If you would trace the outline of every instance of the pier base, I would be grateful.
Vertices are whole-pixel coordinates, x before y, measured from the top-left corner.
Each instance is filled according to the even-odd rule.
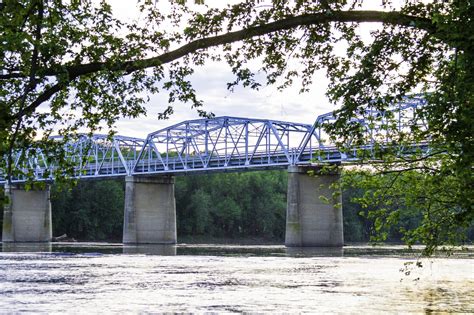
[[[3,218],[3,225],[2,242],[49,242],[52,238],[52,223],[51,214],[50,191],[48,184],[45,189],[39,190],[34,189],[26,190],[19,186],[13,186],[5,185],[5,195],[8,202],[4,205]]]
[[[322,174],[318,173],[318,169],[313,169],[315,176],[307,175],[310,168],[294,166],[288,167],[288,183],[287,206],[285,245],[288,247],[303,247],[307,246],[320,247],[337,247],[343,246],[343,229],[342,198],[340,188],[333,187],[339,180],[340,174]]]
[[[127,176],[125,179],[125,203],[124,216],[123,239],[123,244],[174,244],[177,242],[176,221],[176,211],[174,191],[174,177],[170,176],[150,177],[139,177]]]

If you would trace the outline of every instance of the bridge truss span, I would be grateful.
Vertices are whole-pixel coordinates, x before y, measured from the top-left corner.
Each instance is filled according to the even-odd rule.
[[[393,104],[388,110],[383,111],[377,110],[375,104],[369,104],[358,112],[357,117],[352,117],[349,121],[358,132],[347,139],[333,139],[327,133],[325,128],[337,122],[335,114],[331,112],[318,116],[310,131],[306,135],[301,145],[298,149],[298,154],[295,160],[299,163],[306,163],[311,160],[315,162],[330,163],[359,162],[363,160],[369,160],[373,161],[377,159],[376,150],[390,149],[398,150],[398,154],[403,155],[418,150],[427,151],[430,138],[415,138],[416,131],[427,131],[427,122],[419,113],[419,109],[426,105],[426,100],[418,95],[413,95]]]
[[[92,178],[134,176],[199,172],[214,172],[230,170],[247,169],[282,168],[292,165],[305,165],[313,163],[354,163],[362,161],[378,161],[377,150],[383,149],[398,150],[400,155],[429,151],[429,136],[422,138],[416,138],[412,135],[427,130],[426,122],[419,114],[419,108],[426,105],[426,101],[420,96],[410,96],[394,104],[389,110],[382,111],[376,110],[376,104],[369,104],[349,121],[358,127],[358,135],[341,140],[329,137],[324,128],[334,123],[336,118],[333,112],[318,116],[314,124],[309,124],[272,120],[235,117],[226,116],[185,121],[151,133],[144,139],[124,136],[90,135],[80,135],[68,140],[58,136],[51,139],[60,143],[60,154],[62,160],[55,156],[59,151],[38,149],[22,149],[15,152],[13,182],[25,182],[28,178],[40,181],[53,180],[58,175],[65,175],[75,178]],[[5,177],[0,173],[0,183],[5,183]]]
[[[61,158],[57,155],[51,157],[51,151],[46,152],[46,150],[39,148],[20,150],[16,152],[13,160],[16,173],[13,182],[23,182],[31,178],[32,172],[35,180],[43,181],[53,180],[59,174],[65,175],[75,178],[92,178],[124,176],[129,174],[134,161],[136,160],[139,150],[143,147],[145,140],[138,138],[122,136],[115,136],[111,138],[108,135],[98,134],[91,135],[81,134],[74,138],[66,140],[63,136],[54,136],[50,138],[61,145]],[[0,173],[0,182],[6,181]],[[60,158],[61,159],[61,170],[58,165]]]
[[[83,135],[78,141],[66,144],[66,147],[70,146],[72,150],[70,150],[70,159],[74,161],[76,165],[74,177],[100,177],[123,176],[128,175],[140,149],[143,147],[145,141],[143,139],[118,135],[111,138],[106,135],[94,135],[90,137]]]
[[[182,172],[204,170],[213,170],[239,168],[251,168],[285,166],[294,164],[297,153],[297,149],[301,144],[305,136],[311,129],[312,125],[271,120],[254,119],[225,116],[209,119],[190,120],[149,134],[134,166],[132,172],[134,174],[144,174],[170,172]]]

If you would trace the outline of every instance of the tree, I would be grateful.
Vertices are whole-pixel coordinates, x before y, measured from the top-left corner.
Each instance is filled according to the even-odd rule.
[[[284,236],[286,201],[286,172],[276,171],[267,171],[263,172],[229,173],[222,173],[210,175],[188,176],[178,177],[176,183],[176,198],[178,231],[179,235],[201,235],[219,237],[236,237],[240,238],[255,237],[261,237],[271,240],[283,240]]]
[[[52,199],[52,203],[54,235],[58,235],[66,234],[71,237],[83,240],[108,240],[112,239],[116,240],[121,239],[123,227],[123,211],[124,191],[122,181],[106,180],[94,182],[81,182],[73,188],[66,190],[55,185],[51,195]]]
[[[202,115],[207,115],[188,78],[194,67],[210,60],[226,60],[235,75],[235,81],[227,83],[230,90],[237,84],[257,88],[263,83],[256,80],[255,71],[266,74],[266,84],[278,84],[282,89],[299,83],[303,92],[309,88],[315,71],[324,68],[330,81],[327,94],[331,102],[342,105],[335,113],[337,122],[326,129],[342,146],[350,137],[355,144],[364,142],[359,126],[350,119],[369,107],[385,111],[392,103],[417,90],[423,92],[430,103],[417,113],[427,121],[428,132],[414,128],[405,133],[393,135],[402,144],[429,137],[433,152],[429,157],[416,154],[403,160],[393,158],[393,152],[379,152],[388,166],[378,172],[416,172],[435,184],[445,177],[444,185],[453,185],[450,203],[443,202],[444,215],[452,215],[453,224],[466,227],[473,219],[473,116],[473,60],[474,6],[470,1],[462,0],[419,2],[407,0],[398,9],[385,1],[380,11],[361,10],[362,1],[274,1],[247,0],[224,9],[191,10],[183,1],[173,3],[171,12],[164,14],[157,3],[147,0],[138,2],[144,17],[141,23],[125,23],[114,18],[109,5],[104,0],[95,6],[89,1],[32,0],[26,1],[7,0],[2,3],[0,18],[1,43],[0,84],[0,154],[6,157],[0,166],[9,178],[12,173],[12,153],[17,147],[28,148],[41,147],[54,151],[60,144],[47,139],[54,130],[69,137],[82,127],[87,127],[90,132],[96,131],[104,121],[110,128],[121,115],[135,117],[143,113],[148,94],[167,90],[170,102],[177,100],[191,103]],[[379,22],[383,26],[372,32],[372,41],[363,40],[358,31],[361,24]],[[260,69],[251,69],[248,60],[257,60],[261,65]],[[444,241],[436,237],[425,237],[433,246]],[[170,105],[159,116],[164,119],[174,111]],[[64,155],[56,149],[54,157],[65,162]],[[335,47],[342,43],[347,49],[341,54]],[[428,228],[424,233],[437,233]]]

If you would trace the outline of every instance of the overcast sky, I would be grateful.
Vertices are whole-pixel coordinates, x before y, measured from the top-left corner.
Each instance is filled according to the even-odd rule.
[[[321,71],[315,78],[309,93],[299,94],[299,85],[288,88],[282,92],[277,91],[275,86],[264,86],[258,91],[247,88],[238,87],[231,93],[226,88],[226,83],[233,81],[233,76],[229,68],[224,62],[220,63],[208,61],[205,66],[196,68],[195,73],[191,78],[199,98],[204,101],[204,110],[212,112],[217,116],[231,116],[270,119],[299,122],[312,124],[319,115],[335,109],[329,103],[325,94],[328,82],[325,76],[325,72]],[[122,119],[116,124],[118,134],[139,137],[141,138],[154,131],[185,120],[199,118],[196,110],[190,109],[190,105],[176,102],[174,106],[175,112],[169,120],[157,120],[158,113],[167,107],[167,93],[152,96],[147,108],[148,112],[147,116],[134,119]],[[113,7],[114,15],[129,22],[138,16],[134,1],[128,1],[110,0]],[[219,6],[230,1],[206,0],[206,4],[211,5],[219,4]],[[364,32],[368,35],[370,30],[368,27]],[[168,1],[160,1],[165,4]]]

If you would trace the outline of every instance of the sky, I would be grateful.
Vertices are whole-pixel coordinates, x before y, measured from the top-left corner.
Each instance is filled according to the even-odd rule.
[[[334,105],[330,105],[325,93],[328,84],[328,80],[323,70],[316,75],[309,92],[302,94],[298,93],[300,86],[297,84],[282,91],[278,91],[275,86],[262,86],[258,92],[249,88],[237,87],[233,92],[229,92],[226,87],[226,82],[232,82],[234,78],[228,65],[224,62],[216,62],[208,61],[205,66],[196,68],[191,80],[197,92],[198,98],[204,102],[204,110],[213,113],[217,116],[232,116],[289,121],[312,124],[318,116],[335,109]],[[116,124],[116,130],[118,134],[143,138],[149,133],[186,120],[200,118],[195,110],[191,109],[189,104],[174,103],[174,114],[167,120],[157,120],[158,114],[167,107],[167,93],[152,95],[150,101],[146,106],[148,115],[133,119],[121,118]],[[135,5],[136,1],[126,1],[112,0],[108,2],[112,5],[114,16],[129,22],[133,20],[139,15]],[[207,0],[205,4],[222,6],[231,1],[213,0]],[[372,26],[362,30],[368,37]]]

